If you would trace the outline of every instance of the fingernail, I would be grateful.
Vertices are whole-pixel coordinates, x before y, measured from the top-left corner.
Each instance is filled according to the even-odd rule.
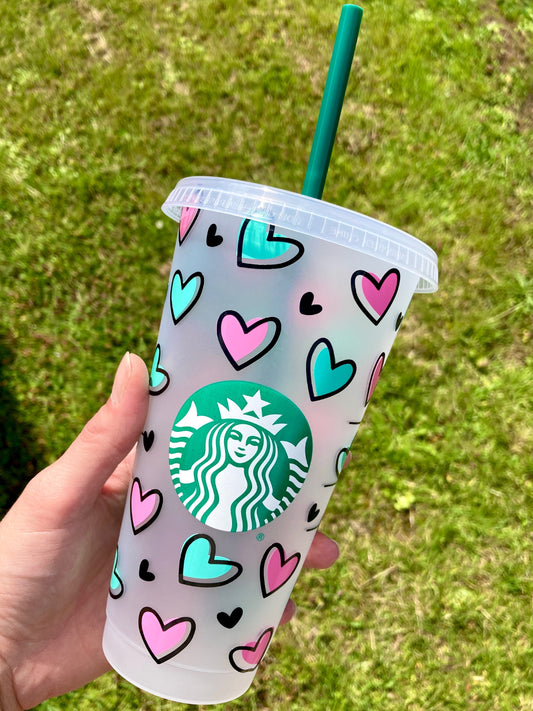
[[[130,353],[126,351],[117,369],[114,380],[111,395],[111,402],[115,405],[119,405],[123,398],[131,373],[131,364]]]

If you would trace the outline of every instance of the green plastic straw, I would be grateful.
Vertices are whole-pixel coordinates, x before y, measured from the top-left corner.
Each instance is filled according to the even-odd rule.
[[[346,89],[361,23],[363,11],[358,5],[346,4],[342,9],[321,105],[303,187],[302,194],[321,199],[323,191]]]

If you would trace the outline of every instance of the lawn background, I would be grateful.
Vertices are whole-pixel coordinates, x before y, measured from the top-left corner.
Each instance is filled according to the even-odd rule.
[[[213,708],[280,711],[499,710],[533,709],[532,592],[532,313],[533,3],[529,0],[368,0],[324,198],[403,228],[429,243],[440,255],[440,291],[415,297],[353,448],[354,461],[339,483],[322,528],[340,542],[341,560],[328,572],[305,572],[294,593],[300,612],[290,625],[279,631],[251,691],[241,700]],[[108,394],[116,366],[126,348],[151,361],[174,243],[176,226],[159,212],[162,201],[181,177],[197,174],[217,174],[300,191],[341,5],[327,0],[272,0],[153,2],[137,0],[0,0],[0,385],[0,507],[6,508],[29,476],[58,456]],[[187,708],[146,695],[110,673],[82,690],[42,704],[39,711]]]

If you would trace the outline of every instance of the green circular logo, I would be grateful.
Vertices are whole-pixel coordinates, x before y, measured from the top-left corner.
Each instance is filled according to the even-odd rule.
[[[310,467],[312,452],[312,436],[308,423],[298,407],[282,394],[265,386],[243,381],[223,381],[206,386],[189,397],[178,413],[172,429],[169,448],[170,475],[178,495],[189,512],[204,524],[220,530],[239,532],[254,530],[272,521],[287,509],[301,489]]]

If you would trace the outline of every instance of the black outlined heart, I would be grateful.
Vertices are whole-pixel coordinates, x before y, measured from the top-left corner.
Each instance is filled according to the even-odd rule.
[[[317,503],[313,503],[309,509],[307,515],[307,523],[312,523],[320,514],[320,510]],[[306,529],[307,532],[314,531],[319,527],[320,523],[319,521],[317,524],[310,527]]]
[[[314,303],[314,294],[309,291],[302,295],[299,306],[299,310],[302,315],[316,315],[321,312],[323,308],[320,304]]]
[[[266,598],[274,593],[290,579],[296,570],[301,560],[301,554],[297,552],[287,557],[283,546],[279,543],[273,543],[266,551],[262,558],[260,570],[260,580],[263,597]]]
[[[351,280],[352,291],[354,299],[363,312],[376,327],[386,315],[395,298],[399,288],[400,282],[400,274],[399,270],[395,268],[391,268],[380,278],[373,274],[364,270],[358,270],[353,273]]]
[[[345,389],[352,381],[356,373],[357,367],[355,362],[350,359],[336,361],[332,344],[327,338],[319,338],[312,346],[307,357],[307,378],[309,394],[312,401],[322,400],[338,393]]]
[[[191,641],[195,632],[196,624],[192,618],[185,617],[179,618],[173,618],[165,622],[154,608],[145,607],[139,612],[138,625],[140,634],[145,645],[153,660],[159,665],[180,653]]]
[[[168,373],[161,365],[161,358],[162,356],[160,344],[157,344],[151,369],[149,379],[149,394],[156,396],[161,394],[168,388],[170,381],[170,377]]]
[[[173,275],[170,287],[170,306],[172,319],[175,325],[194,307],[201,295],[204,284],[204,276],[199,272],[192,273],[188,278],[184,278],[179,268]]]
[[[348,456],[350,452],[350,449],[344,446],[338,453],[335,460],[335,481],[323,484],[324,488],[332,487],[336,485],[341,472],[345,465]]]
[[[230,653],[229,660],[232,666],[236,671],[244,673],[254,671],[262,660],[269,646],[274,630],[271,626],[262,633],[255,642],[250,642],[244,645],[233,648]]]
[[[307,522],[309,523],[313,521],[319,515],[320,511],[320,510],[315,502],[310,508],[307,515]]]
[[[242,223],[237,246],[237,263],[239,267],[259,269],[274,269],[288,266],[299,260],[304,253],[304,248],[301,243],[276,232],[275,225],[246,219]]]
[[[247,323],[237,311],[225,311],[220,316],[217,323],[217,334],[219,342],[227,358],[236,370],[240,370],[261,358],[274,347],[280,335],[281,329],[281,321],[276,317],[251,319]]]
[[[124,585],[121,577],[118,570],[118,546],[115,553],[113,569],[109,589],[109,594],[113,599],[117,599],[123,595],[124,591]]]
[[[222,626],[228,629],[233,629],[238,623],[242,617],[243,613],[243,609],[240,607],[236,607],[231,613],[227,613],[222,611],[217,614],[217,619]]]
[[[401,312],[400,312],[397,318],[395,326],[395,331],[398,331],[402,323],[404,316],[405,315]]]
[[[149,569],[149,562],[147,559],[143,559],[139,566],[139,578],[144,581],[151,582],[155,580],[155,576]]]
[[[152,446],[154,441],[155,434],[153,430],[148,431],[150,432],[145,431],[144,430],[142,434],[143,440],[143,446],[145,451],[148,452]]]
[[[378,357],[373,367],[369,382],[365,399],[365,406],[368,404],[373,394],[382,371],[385,363],[386,358],[385,353],[381,353]]]
[[[163,503],[163,497],[161,492],[157,489],[152,489],[143,491],[139,478],[135,477],[132,484],[130,496],[130,518],[134,535],[138,534],[154,522],[159,514]]]
[[[228,584],[240,576],[244,567],[239,563],[216,555],[216,543],[210,536],[202,534],[194,534],[184,543],[181,553],[179,567],[179,580],[181,584],[199,587],[215,587]]]
[[[183,207],[180,218],[178,234],[179,244],[182,245],[185,239],[191,230],[201,211],[197,208],[191,207]]]
[[[217,234],[217,225],[213,223],[208,229],[206,238],[206,242],[207,246],[212,247],[216,247],[223,243],[223,237]]]

